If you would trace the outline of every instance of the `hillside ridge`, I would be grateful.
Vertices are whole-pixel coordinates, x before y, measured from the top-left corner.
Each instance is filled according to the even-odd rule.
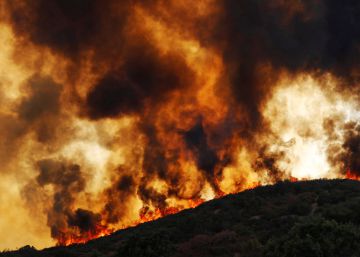
[[[320,256],[360,256],[360,182],[353,180],[318,180],[294,182],[285,181],[272,185],[260,187],[206,202],[193,209],[188,209],[160,219],[133,227],[118,231],[108,236],[92,240],[85,244],[73,245],[66,247],[52,247],[38,251],[29,245],[14,251],[0,253],[0,257],[118,257],[123,256],[150,257],[213,256],[256,257],[264,256],[268,257],[295,256],[315,257]]]

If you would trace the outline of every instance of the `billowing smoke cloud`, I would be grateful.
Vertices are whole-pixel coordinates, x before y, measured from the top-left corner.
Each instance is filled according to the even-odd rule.
[[[11,115],[11,113],[1,113],[0,116],[1,123],[0,130],[3,136],[3,142],[0,147],[0,159],[5,166],[11,159],[16,157],[16,153],[21,146],[23,138],[30,133],[35,133],[37,137],[37,140],[44,143],[52,139],[56,131],[56,121],[60,108],[60,98],[62,87],[58,84],[48,77],[43,77],[36,74],[29,78],[23,85],[24,90],[27,94],[26,97],[22,98],[19,104],[9,107],[14,109],[18,116]]]
[[[262,184],[293,178],[344,177],[347,170],[357,178],[360,172],[359,155],[358,103],[360,23],[360,5],[354,1],[343,3],[331,0],[307,1],[247,1],[227,0],[177,1],[53,0],[5,0],[1,5],[6,12],[1,13],[0,36],[9,47],[4,49],[4,69],[21,77],[0,75],[0,131],[4,138],[0,148],[0,159],[9,165],[4,170],[18,179],[27,206],[31,205],[31,196],[43,194],[38,206],[46,211],[51,234],[61,244],[80,242],[111,232],[108,227],[117,228],[136,224],[198,204],[202,201]]]
[[[23,100],[20,105],[18,112],[21,119],[24,120],[27,126],[36,126],[36,130],[38,141],[45,142],[49,140],[53,137],[54,129],[56,118],[60,111],[60,98],[62,86],[58,84],[51,80],[51,78],[43,78],[34,76],[27,82],[30,88],[29,92],[28,97]]]
[[[101,223],[101,216],[90,211],[79,208],[79,209],[74,210],[74,206],[77,195],[85,189],[86,182],[81,172],[79,164],[67,164],[59,161],[48,159],[38,161],[39,174],[36,179],[39,186],[44,187],[47,185],[52,185],[54,189],[53,204],[48,213],[48,224],[51,229],[51,234],[54,238],[58,238],[60,241],[68,236],[67,233],[74,229],[74,237],[78,236],[75,228],[79,229],[80,233],[87,233],[91,232],[96,233],[96,226]]]
[[[88,210],[81,209],[79,208],[73,214],[69,215],[68,220],[68,225],[71,227],[78,227],[80,231],[80,233],[87,233],[91,232],[95,234],[96,232],[96,226],[101,223],[101,216],[100,214],[96,214]]]
[[[116,16],[112,16],[112,9],[120,10],[123,6],[117,6],[117,4],[107,0],[103,1],[91,0],[82,0],[74,2],[68,0],[64,1],[59,0],[53,1],[36,0],[31,3],[24,1],[7,1],[7,4],[12,12],[11,19],[15,29],[19,34],[26,35],[33,43],[49,47],[71,58],[78,58],[82,51],[86,50],[93,46],[100,44],[100,49],[104,50],[112,44],[102,36],[106,33],[112,33],[114,30],[120,32],[126,19],[126,12],[122,12]],[[108,18],[109,22],[103,22],[104,18]],[[124,1],[124,7],[128,1]]]
[[[29,83],[30,89],[29,97],[24,100],[19,107],[19,113],[20,117],[29,122],[33,122],[38,119],[45,115],[55,115],[59,113],[60,103],[59,104],[60,98],[61,86],[52,81],[50,78],[39,78],[35,77],[30,79]]]
[[[163,101],[167,94],[176,89],[186,86],[191,80],[192,75],[190,70],[181,58],[174,55],[168,55],[162,56],[151,46],[143,44],[138,46],[127,49],[124,62],[118,71],[111,71],[102,78],[89,93],[86,100],[86,103],[89,109],[89,116],[92,118],[114,117],[134,113],[143,112],[146,104],[156,105],[159,102]]]
[[[264,100],[271,92],[271,87],[280,70],[284,69],[294,72],[325,72],[329,71],[349,80],[351,86],[354,79],[358,79],[358,75],[353,73],[359,66],[358,58],[359,54],[358,46],[360,41],[358,11],[359,13],[359,4],[352,2],[342,3],[330,0],[318,1],[273,1],[264,3],[263,1],[244,1],[228,0],[224,2],[224,12],[216,34],[220,33],[220,39],[225,43],[224,58],[228,61],[232,90],[238,102],[245,108],[251,119],[251,124],[254,128],[261,123],[261,114],[259,108]]]
[[[135,193],[135,184],[134,180],[131,176],[127,175],[122,175],[113,185],[111,188],[107,189],[105,193],[106,195],[107,201],[104,208],[103,214],[105,217],[107,223],[114,224],[118,223],[120,218],[126,215],[126,207],[127,209],[126,203],[131,195]]]
[[[204,129],[200,120],[194,127],[184,133],[185,142],[188,148],[194,153],[196,160],[197,167],[201,170],[204,171],[209,181],[214,181],[215,169],[216,165],[219,161],[215,151],[209,147]],[[216,187],[216,184],[213,185]]]

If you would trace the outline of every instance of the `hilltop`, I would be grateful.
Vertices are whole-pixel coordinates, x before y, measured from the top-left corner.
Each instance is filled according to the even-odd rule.
[[[150,222],[116,232],[111,235],[91,241],[85,244],[62,247],[54,247],[38,251],[30,246],[26,246],[16,251],[0,253],[0,257],[118,257],[122,256],[151,257],[194,257],[211,256],[258,257],[262,256],[271,257],[289,257],[294,256],[311,257],[324,256],[328,257],[349,256],[360,256],[360,182],[352,180],[314,180],[295,182],[280,182],[274,185],[260,187],[207,202],[194,209],[190,209]]]

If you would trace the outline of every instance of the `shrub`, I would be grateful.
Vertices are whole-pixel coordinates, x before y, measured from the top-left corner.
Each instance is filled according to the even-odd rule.
[[[307,257],[327,257],[350,256],[359,256],[360,252],[360,245],[359,241],[360,237],[360,230],[352,224],[340,224],[335,221],[331,221],[320,217],[307,217],[293,227],[288,234],[278,238],[271,238],[266,245],[265,249],[264,256],[269,257],[292,257],[296,256]]]
[[[312,208],[310,204],[304,201],[298,200],[289,205],[288,209],[288,213],[297,215],[304,216],[310,213],[310,212]]]
[[[167,233],[160,231],[143,237],[136,237],[134,236],[128,239],[122,247],[118,251],[118,257],[124,257],[122,256],[133,257],[165,257],[170,256],[176,250],[172,243]]]

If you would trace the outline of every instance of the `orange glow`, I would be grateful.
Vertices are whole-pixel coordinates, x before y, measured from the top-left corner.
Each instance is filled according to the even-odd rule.
[[[353,173],[349,170],[347,170],[345,176],[346,179],[355,180],[359,180],[360,182],[360,176]]]
[[[182,207],[168,207],[163,209],[157,208],[155,210],[151,210],[147,207],[143,207],[140,211],[140,220],[134,223],[137,224],[135,225],[155,220],[163,217],[168,215],[175,214],[179,212],[184,209],[186,208]],[[196,199],[192,200],[193,199],[189,200],[188,201],[189,208],[195,208],[204,202],[206,202],[202,199]]]
[[[74,244],[81,244],[85,243],[90,240],[101,237],[111,234],[111,233],[115,231],[113,229],[109,229],[105,226],[99,225],[97,225],[93,231],[88,231],[80,233],[74,234],[70,233],[67,231],[61,233],[61,236],[57,237],[57,245],[66,246]]]
[[[292,182],[296,182],[299,180],[295,177],[290,176],[290,181]]]
[[[217,198],[285,180],[293,182],[321,178],[344,178],[360,180],[356,166],[358,162],[351,139],[360,137],[360,101],[355,87],[337,73],[312,66],[308,59],[285,68],[302,57],[302,53],[282,64],[284,48],[268,55],[275,46],[265,24],[245,35],[231,32],[241,24],[230,24],[237,15],[226,15],[224,1],[206,0],[132,1],[89,1],[84,9],[72,8],[72,2],[38,0],[34,5],[27,0],[0,1],[0,187],[5,208],[1,207],[0,231],[9,231],[9,235],[0,233],[0,250],[30,244],[38,248],[86,242],[114,231],[161,218]],[[307,26],[314,16],[317,22],[323,20],[307,9],[307,4],[300,2],[272,1],[252,10],[266,10],[286,13],[269,24],[283,26],[276,39],[289,39],[280,33],[299,27],[303,21]],[[79,208],[92,223],[88,230],[81,229],[81,219],[74,216]],[[316,64],[328,59],[318,55],[322,53],[316,50]],[[323,45],[309,41],[304,47]],[[264,20],[278,16],[265,14]],[[13,225],[14,213],[18,214],[18,220]],[[8,211],[15,202],[18,209]],[[247,22],[248,15],[238,14]],[[345,174],[345,167],[352,167]],[[355,68],[350,72],[359,74]],[[234,1],[240,6],[243,1]],[[75,217],[71,223],[68,217]]]

